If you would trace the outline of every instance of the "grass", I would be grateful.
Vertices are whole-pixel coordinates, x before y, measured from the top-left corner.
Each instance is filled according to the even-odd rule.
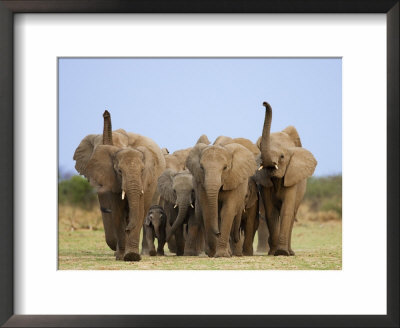
[[[198,257],[178,257],[173,254],[166,252],[166,256],[158,257],[142,256],[141,262],[130,262],[116,261],[113,255],[113,251],[106,245],[104,238],[104,230],[59,230],[59,269],[64,270],[179,270],[185,269],[190,270],[341,270],[341,257],[341,221],[317,222],[308,221],[298,223],[294,226],[292,241],[296,256],[288,257],[276,257],[260,254],[250,257],[214,258],[209,258],[205,255]],[[256,250],[257,236],[253,246]]]

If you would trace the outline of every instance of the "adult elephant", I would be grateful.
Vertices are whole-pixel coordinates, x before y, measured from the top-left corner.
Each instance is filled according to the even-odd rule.
[[[256,183],[253,176],[248,179],[248,186],[244,204],[244,209],[241,218],[240,227],[243,232],[243,241],[236,244],[232,242],[232,250],[234,255],[240,256],[242,255],[249,256],[253,256],[253,244],[255,233],[259,224],[259,195]],[[255,160],[260,154],[260,150],[253,142],[245,138],[232,138],[225,136],[220,136],[215,140],[214,145],[219,145],[223,146],[235,143],[243,146],[253,153]]]
[[[272,117],[272,107],[266,102],[262,103],[266,107],[262,136],[259,141],[261,154],[260,159],[261,165],[255,176],[260,188],[261,197],[264,204],[267,222],[270,234],[269,239],[269,255],[283,255],[287,256],[295,254],[291,247],[291,239],[293,224],[300,204],[304,196],[306,189],[307,178],[311,176],[315,169],[317,162],[311,152],[303,148],[298,132],[293,126],[289,126],[280,132],[270,133]]]
[[[201,205],[195,207],[201,209],[200,213],[203,217],[207,247],[207,252],[210,257],[230,257],[229,241],[231,230],[233,231],[233,238],[235,243],[239,242],[240,238],[239,228],[241,215],[244,209],[244,201],[246,196],[248,185],[248,178],[253,175],[257,167],[253,154],[246,148],[239,144],[233,143],[225,146],[215,145],[208,145],[199,142],[190,152],[186,162],[186,165],[194,177],[193,181],[196,197],[196,204]],[[234,229],[231,229],[235,220]],[[220,215],[220,223],[218,218]]]
[[[76,150],[74,156],[77,171],[87,177],[89,181],[97,190],[102,211],[110,213],[116,237],[116,258],[128,261],[139,261],[141,258],[139,254],[139,240],[144,218],[151,205],[158,201],[153,199],[156,189],[157,179],[165,168],[165,160],[159,147],[152,139],[120,129],[113,132],[111,130],[111,118],[109,112],[105,111],[104,116],[103,144],[97,143],[100,137],[96,135],[89,135],[84,138]],[[102,202],[103,198],[109,199],[108,205]],[[106,206],[111,204],[111,208]]]
[[[162,151],[164,155],[166,163],[166,169],[170,169],[176,172],[184,171],[186,168],[186,160],[189,153],[192,147],[189,148],[178,150],[170,154],[167,148],[163,148]],[[177,247],[175,237],[175,233],[170,233],[171,225],[166,224],[167,233],[170,237],[168,241],[168,246],[169,250],[173,253],[177,253]],[[199,137],[196,143],[197,144],[199,143],[210,144],[208,137],[204,134]],[[189,229],[196,230],[198,225],[192,225],[192,219]],[[164,207],[164,200],[162,197],[160,200],[160,205]],[[170,212],[167,208],[168,216],[174,215],[174,211]],[[192,252],[192,250],[187,252],[187,254],[192,253],[190,254],[194,255],[198,252]],[[201,246],[196,247],[200,249],[203,247]],[[187,240],[190,242],[191,238]]]
[[[170,227],[167,231],[167,242],[173,234],[176,242],[176,254],[179,256],[183,255],[190,256],[198,256],[202,250],[201,246],[203,238],[201,223],[196,220],[195,213],[195,194],[193,186],[193,178],[191,173],[187,170],[176,172],[170,169],[166,169],[158,180],[157,190],[164,201],[164,209],[167,214],[168,221],[167,223]],[[184,237],[184,227],[185,223],[187,228],[186,241]]]

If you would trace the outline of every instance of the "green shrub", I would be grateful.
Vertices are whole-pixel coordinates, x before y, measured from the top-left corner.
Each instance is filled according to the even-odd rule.
[[[60,204],[66,204],[76,206],[83,208],[91,208],[97,201],[97,196],[95,191],[90,185],[88,181],[84,178],[76,175],[67,180],[63,180],[58,183],[58,198]]]
[[[308,179],[307,186],[307,190],[305,196],[305,200],[309,205],[310,210],[313,212],[329,212],[333,211],[337,213],[341,218],[342,212],[342,175],[335,175],[337,176],[317,177],[313,177]]]

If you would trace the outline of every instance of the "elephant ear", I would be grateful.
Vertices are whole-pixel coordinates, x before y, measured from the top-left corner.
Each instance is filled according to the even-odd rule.
[[[253,176],[253,178],[257,184],[262,186],[268,188],[273,186],[273,184],[266,168],[264,168],[260,170],[257,169]],[[261,165],[261,154],[259,154],[256,158],[257,167],[260,167]]]
[[[120,192],[121,188],[120,183],[114,170],[114,163],[115,153],[120,149],[116,147],[108,145],[100,145],[96,147],[96,148],[92,156],[87,164],[86,169],[87,177],[103,187],[102,189],[106,191]]]
[[[292,186],[305,179],[311,176],[314,172],[317,162],[311,152],[303,148],[297,147],[293,147],[288,150],[292,153],[284,178],[284,186],[288,187]]]
[[[196,143],[197,144],[202,143],[208,145],[210,145],[210,142],[207,136],[207,135],[204,134],[200,136]]]
[[[146,214],[146,217],[144,221],[144,223],[146,226],[150,226],[151,225],[151,221],[148,214],[147,216]]]
[[[288,126],[288,127],[281,131],[289,135],[290,139],[293,141],[295,146],[298,147],[302,147],[302,144],[298,133],[295,127],[293,126]]]
[[[164,198],[167,201],[171,203],[175,204],[176,200],[176,198],[175,194],[173,190],[173,177],[176,173],[170,169],[166,169],[160,176],[158,179],[157,188],[158,193],[159,192],[160,196]]]
[[[203,171],[200,167],[200,160],[202,151],[207,147],[209,147],[207,145],[202,143],[197,143],[191,150],[188,155],[186,162],[186,166],[193,176],[197,182],[202,184],[204,179],[204,175]]]
[[[139,151],[143,154],[143,163],[144,167],[142,175],[142,179],[143,185],[146,188],[150,186],[153,182],[155,177],[155,165],[156,167],[155,155],[150,150],[143,146],[139,146],[139,147],[134,148]]]
[[[232,155],[232,160],[231,167],[228,172],[224,179],[223,184],[223,190],[231,190],[236,188],[254,174],[257,168],[256,162],[252,153],[248,149],[241,145],[233,143],[223,146],[230,151]]]
[[[82,175],[87,176],[86,168],[87,164],[92,156],[95,145],[95,139],[100,135],[96,135],[92,134],[91,135],[87,135],[80,143],[78,147],[76,149],[73,158],[76,162],[75,167],[78,172]]]

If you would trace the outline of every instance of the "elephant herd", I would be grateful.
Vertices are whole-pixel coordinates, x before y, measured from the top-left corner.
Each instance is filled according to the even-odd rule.
[[[305,193],[307,180],[314,172],[317,162],[311,152],[303,148],[297,131],[292,125],[279,132],[271,133],[272,109],[268,103],[264,101],[265,115],[262,133],[256,144],[245,138],[218,137],[212,145],[205,134],[201,136],[193,147],[169,153],[166,148],[161,149],[152,139],[120,129],[112,132],[110,112],[105,111],[103,115],[104,121],[103,134],[85,136],[74,153],[75,167],[80,174],[85,176],[97,192],[104,226],[106,243],[113,250],[117,260],[140,261],[142,255],[164,255],[164,246],[177,255],[196,256],[204,252],[210,257],[253,256],[253,240],[260,221],[265,220],[267,224],[269,255],[295,255],[291,245],[292,228],[300,204]],[[143,235],[141,253],[139,247],[141,231]],[[157,238],[157,250],[154,244]]]

